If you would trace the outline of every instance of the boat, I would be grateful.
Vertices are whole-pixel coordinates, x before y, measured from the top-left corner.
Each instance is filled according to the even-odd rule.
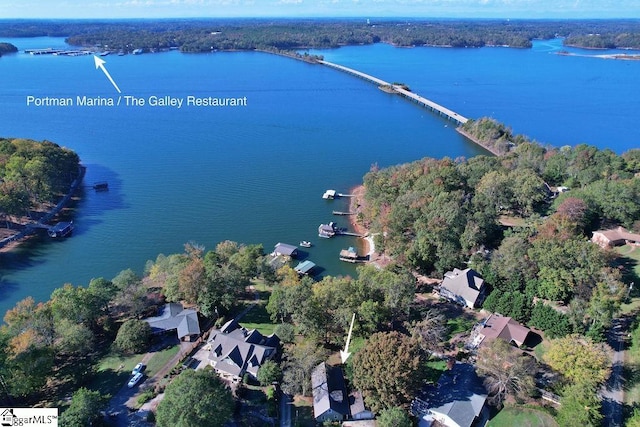
[[[99,191],[108,191],[108,183],[105,181],[100,181],[102,182],[98,182],[94,183],[93,188],[94,190]]]
[[[304,241],[300,241],[299,245],[302,247],[308,248],[312,246],[312,243],[309,241],[302,240]]]
[[[56,224],[48,229],[48,235],[52,238],[61,238],[66,237],[71,234],[74,228],[72,220],[71,222],[60,222]]]

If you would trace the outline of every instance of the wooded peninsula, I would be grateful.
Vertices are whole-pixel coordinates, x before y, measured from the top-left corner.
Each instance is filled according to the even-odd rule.
[[[174,48],[186,52],[207,52],[219,50],[289,50],[315,48],[334,48],[339,46],[369,44],[381,42],[403,47],[426,46],[459,47],[507,46],[517,48],[530,48],[533,40],[563,37],[566,46],[600,49],[610,48],[640,49],[640,21],[636,20],[441,20],[412,19],[344,20],[320,19],[315,20],[259,19],[183,19],[179,20],[166,20],[58,21],[54,20],[38,21],[8,20],[0,21],[0,37],[25,37],[46,36],[67,37],[68,44],[86,47],[106,47],[116,51],[131,52],[136,49],[154,51]]]

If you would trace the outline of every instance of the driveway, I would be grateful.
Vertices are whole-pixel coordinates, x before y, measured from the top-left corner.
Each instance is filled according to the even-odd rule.
[[[621,427],[623,423],[624,391],[624,360],[625,336],[629,327],[629,319],[623,318],[613,320],[612,327],[607,335],[607,341],[613,350],[612,355],[612,370],[608,380],[601,390],[602,402],[602,410],[604,417],[604,425],[615,427]]]

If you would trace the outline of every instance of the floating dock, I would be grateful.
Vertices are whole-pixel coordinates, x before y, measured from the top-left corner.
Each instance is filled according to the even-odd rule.
[[[355,212],[350,212],[336,211],[332,211],[332,214],[335,215],[343,216],[354,215],[357,213]]]

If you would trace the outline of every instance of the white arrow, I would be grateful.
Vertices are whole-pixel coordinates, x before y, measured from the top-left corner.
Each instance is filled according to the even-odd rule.
[[[121,91],[115,82],[112,78],[107,70],[104,65],[107,62],[94,55],[94,60],[96,69],[100,68],[118,92],[119,93],[121,93]]]
[[[348,350],[351,338],[352,332],[353,327],[355,319],[355,313],[353,313],[352,319],[347,338],[344,351],[340,350],[340,354],[343,365],[349,357],[351,353]]]

